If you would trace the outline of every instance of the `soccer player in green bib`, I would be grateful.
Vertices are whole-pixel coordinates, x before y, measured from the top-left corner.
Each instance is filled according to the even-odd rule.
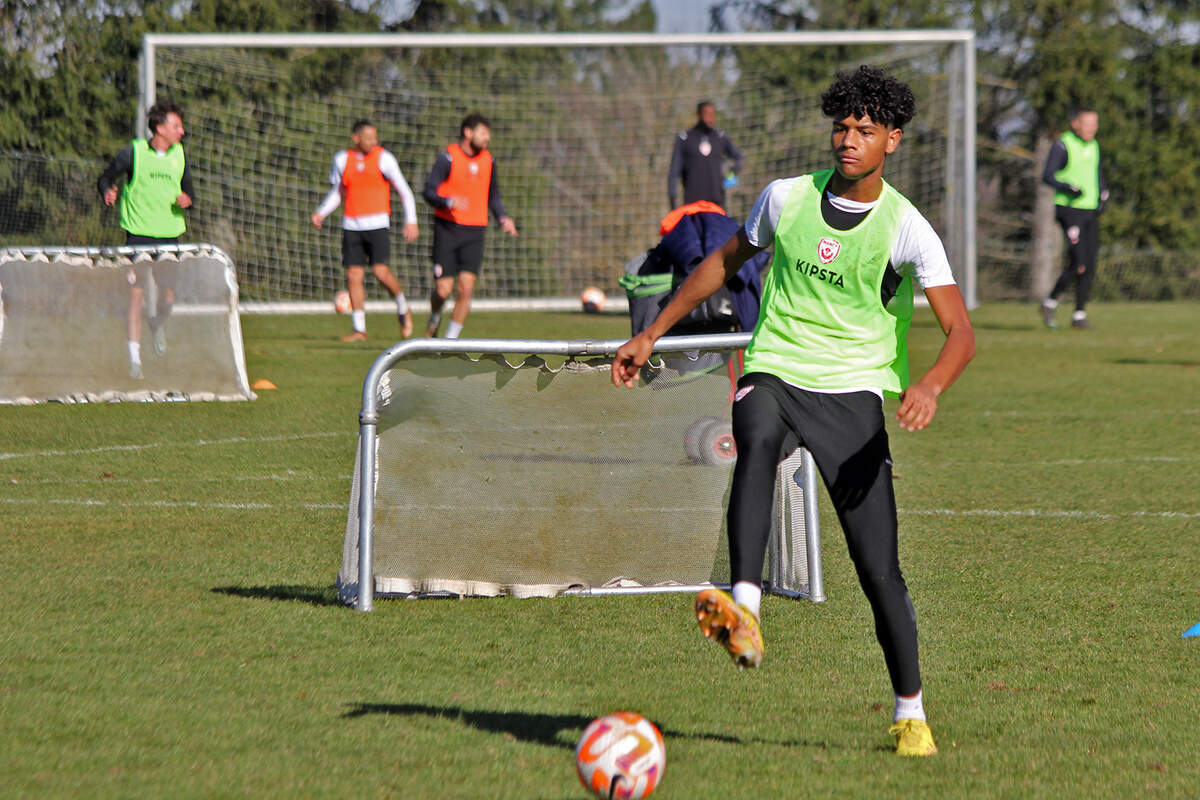
[[[758,666],[764,654],[759,622],[762,574],[778,463],[800,444],[812,453],[836,509],[861,586],[868,599],[896,699],[891,733],[900,756],[929,756],[938,751],[924,713],[915,613],[898,561],[897,516],[883,403],[884,395],[900,397],[895,416],[903,430],[924,430],[937,412],[938,398],[958,377],[974,354],[974,332],[939,237],[912,204],[882,179],[886,160],[900,146],[903,128],[916,112],[910,87],[877,69],[862,65],[855,73],[841,74],[822,96],[822,112],[831,119],[833,169],[771,182],[759,196],[743,228],[695,269],[653,324],[619,348],[611,368],[614,384],[631,388],[658,338],[734,275],[746,260],[766,247],[775,251],[764,284],[761,310],[731,409],[737,452],[728,509],[732,592],[708,589],[696,597],[696,612],[703,634],[723,645],[740,668]],[[914,383],[909,382],[905,337],[913,309],[913,278],[920,283],[946,339],[933,365]]]
[[[126,232],[126,245],[175,245],[186,229],[183,210],[193,206],[192,177],[181,143],[185,134],[182,109],[171,101],[159,101],[148,110],[147,123],[152,136],[148,139],[135,139],[115,156],[99,179],[97,187],[106,205],[119,204],[121,226]],[[155,351],[161,356],[166,350],[165,324],[175,300],[175,263],[154,266],[143,260],[131,267],[128,273],[130,288],[127,327],[131,379],[143,378],[140,350],[142,311],[145,288],[152,271],[159,293],[156,315],[149,320]],[[126,181],[122,191],[117,188],[122,178]]]

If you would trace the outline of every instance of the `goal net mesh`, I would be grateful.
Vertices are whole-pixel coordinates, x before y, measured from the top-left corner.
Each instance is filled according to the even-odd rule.
[[[658,222],[668,210],[666,178],[675,135],[696,123],[696,102],[711,99],[718,109],[718,124],[746,156],[744,168],[727,201],[727,212],[743,219],[758,193],[772,179],[828,167],[828,122],[820,112],[820,95],[836,69],[854,70],[860,62],[882,66],[913,86],[919,110],[898,153],[889,159],[889,180],[921,209],[945,239],[956,268],[964,187],[953,149],[965,139],[961,79],[953,45],[938,43],[848,47],[832,42],[827,46],[736,45],[561,47],[234,48],[160,45],[155,52],[155,95],[181,103],[189,136],[186,145],[200,199],[188,218],[192,237],[213,242],[230,252],[240,267],[242,298],[254,301],[326,300],[343,282],[336,216],[320,231],[308,219],[326,193],[333,153],[348,146],[353,122],[366,118],[378,127],[382,144],[394,153],[417,198],[422,237],[408,245],[397,234],[400,206],[393,200],[393,266],[411,297],[425,296],[431,285],[431,213],[419,194],[437,154],[457,137],[460,120],[473,111],[490,117],[498,181],[507,211],[518,223],[520,238],[506,237],[492,226],[476,297],[492,298],[566,297],[592,284],[614,293],[624,263],[658,242]]]
[[[81,402],[200,400],[246,400],[256,398],[248,386],[244,360],[235,269],[227,254],[205,245],[187,245],[159,250],[152,248],[6,248],[0,251],[0,404],[25,404],[44,401]],[[142,312],[142,376],[131,377],[127,322],[130,300],[130,273],[136,268],[149,271]],[[157,353],[148,321],[156,313],[155,281],[169,282],[175,289],[175,302],[162,327],[164,350]]]
[[[491,354],[405,357],[380,382],[375,475],[365,482],[356,465],[338,586],[343,601],[354,602],[358,593],[359,491],[373,492],[373,593],[380,595],[432,594],[546,596],[601,587],[642,587],[729,581],[725,510],[736,450],[729,451],[731,374],[727,362],[696,371],[699,362],[680,356],[656,362],[632,392],[612,387],[609,357],[560,358]],[[792,488],[780,484],[778,509],[789,501],[788,514],[777,513],[769,578],[775,588],[807,596],[809,585],[802,494],[791,477],[799,467],[798,451],[784,466]]]

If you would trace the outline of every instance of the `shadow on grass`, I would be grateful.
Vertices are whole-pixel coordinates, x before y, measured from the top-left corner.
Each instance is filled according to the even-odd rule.
[[[1183,360],[1140,358],[1118,358],[1110,361],[1109,363],[1125,365],[1168,366],[1176,366],[1188,368],[1195,368],[1200,365],[1200,361],[1192,360]]]
[[[342,606],[334,586],[321,587],[297,585],[275,585],[273,586],[254,586],[250,587],[236,586],[214,587],[210,592],[248,598],[301,602],[319,606]]]
[[[485,732],[511,735],[518,740],[571,750],[575,749],[575,741],[593,718],[574,714],[550,714],[469,710],[456,707],[442,707],[414,704],[356,703],[342,715],[344,720],[379,714],[399,716],[424,716],[455,720]],[[827,748],[827,743],[815,741],[762,739],[757,737],[746,739],[724,734],[680,732],[660,726],[664,739],[697,740],[741,745],[755,743],[791,747],[808,747]],[[572,734],[565,739],[561,736],[565,731]]]

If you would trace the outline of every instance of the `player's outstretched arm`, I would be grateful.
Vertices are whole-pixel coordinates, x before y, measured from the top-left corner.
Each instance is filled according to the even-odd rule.
[[[749,242],[744,229],[739,229],[736,235],[710,254],[693,270],[672,299],[646,330],[634,337],[618,348],[611,370],[614,385],[632,388],[641,368],[652,353],[654,343],[690,312],[724,285],[726,281],[735,275],[745,261],[762,250]]]
[[[925,295],[947,338],[933,366],[915,383],[910,385],[901,396],[901,402],[896,414],[902,428],[912,431],[924,429],[937,412],[937,397],[955,382],[975,354],[975,339],[972,325],[959,289],[953,285],[926,288]]]

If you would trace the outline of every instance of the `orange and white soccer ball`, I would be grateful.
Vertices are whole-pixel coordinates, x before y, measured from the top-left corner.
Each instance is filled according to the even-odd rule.
[[[665,747],[661,733],[651,721],[634,712],[616,712],[599,717],[591,722],[582,734],[576,749],[576,764],[579,777],[584,786],[600,798],[620,798],[627,800],[649,797],[661,781],[665,770]]]
[[[350,295],[348,291],[344,289],[339,291],[335,294],[334,303],[335,310],[340,314],[349,314],[352,310],[352,305]]]
[[[590,313],[599,313],[604,310],[607,299],[606,294],[600,289],[593,286],[589,286],[582,291],[580,297],[582,305],[584,311]]]

